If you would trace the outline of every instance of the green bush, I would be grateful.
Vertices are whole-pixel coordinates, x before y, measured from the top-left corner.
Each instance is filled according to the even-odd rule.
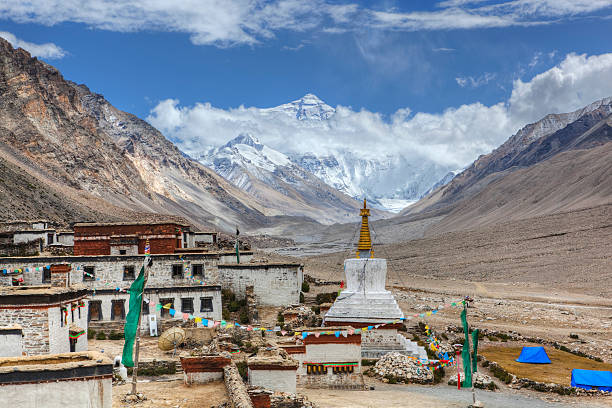
[[[433,370],[433,383],[436,384],[437,384],[441,382],[445,376],[445,371],[443,367],[440,367],[435,370]]]
[[[303,281],[301,290],[306,293],[309,292],[310,288],[309,283],[305,281]]]
[[[573,339],[579,339],[579,336],[577,334],[571,333],[570,333],[569,337]]]
[[[240,309],[240,305],[237,301],[233,300],[232,302],[231,300],[228,306],[228,310],[231,312],[236,312]]]
[[[362,359],[361,365],[364,366],[374,366],[376,364],[377,360],[375,359]]]
[[[324,303],[333,303],[335,300],[338,294],[337,292],[330,292],[328,293],[320,293],[316,295],[316,302],[319,306],[320,305]]]
[[[114,332],[114,331],[110,333],[109,338],[111,340],[120,340],[124,339],[124,333],[122,332]]]
[[[383,377],[387,379],[389,384],[397,384],[398,382],[397,378],[395,376],[388,374]]]
[[[235,363],[237,367],[239,373],[243,380],[246,381],[248,377],[247,365],[246,361],[239,361]]]
[[[222,316],[223,320],[231,320],[231,315],[228,309],[227,308],[223,308],[222,311]]]
[[[102,331],[101,331],[97,333],[95,338],[98,340],[106,340],[107,338],[106,334]]]
[[[248,315],[244,309],[240,314],[239,318],[240,324],[245,324],[249,323],[249,320]]]
[[[320,315],[320,306],[316,306],[312,307],[312,309],[316,315]]]
[[[279,324],[283,324],[284,322],[284,314],[283,316],[282,312],[279,312],[277,316],[277,321]]]
[[[92,329],[89,329],[87,332],[87,336],[88,340],[94,339],[96,334],[96,331]]]
[[[305,300],[304,295],[301,291],[300,293],[299,300],[300,303],[304,303]]]

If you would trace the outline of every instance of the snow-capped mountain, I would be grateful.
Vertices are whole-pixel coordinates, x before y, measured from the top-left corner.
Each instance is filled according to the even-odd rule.
[[[261,112],[266,113],[275,113],[280,112],[294,117],[299,120],[312,121],[312,120],[316,121],[327,120],[335,113],[335,109],[325,103],[315,95],[310,93],[297,100],[273,108],[261,109]]]
[[[355,200],[332,187],[291,161],[288,156],[266,146],[250,134],[242,134],[220,147],[211,149],[197,158],[201,162],[242,190],[252,195],[267,207],[276,210],[271,215],[307,216],[323,223],[347,222],[359,207],[359,203]]]
[[[417,200],[452,169],[427,160],[410,160],[399,153],[382,157],[365,157],[347,149],[331,151],[324,153],[278,151],[262,144],[250,134],[244,133],[225,145],[208,151],[200,155],[199,160],[242,189],[250,190],[254,179],[261,183],[267,183],[275,190],[281,189],[279,182],[292,184],[296,178],[317,178],[336,190],[356,199],[367,197],[375,208],[396,212]],[[336,110],[312,94],[306,94],[303,98],[275,107],[258,110],[273,121],[299,120],[302,126],[322,129],[332,125]],[[253,129],[252,133],[257,133],[265,137],[260,129]]]

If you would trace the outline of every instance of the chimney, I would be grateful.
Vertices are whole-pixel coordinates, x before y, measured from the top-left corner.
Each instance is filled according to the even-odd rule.
[[[71,264],[54,264],[50,266],[51,280],[51,285],[54,287],[66,287],[70,286],[70,278]]]

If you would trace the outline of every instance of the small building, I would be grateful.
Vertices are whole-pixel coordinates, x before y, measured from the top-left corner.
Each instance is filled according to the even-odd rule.
[[[300,363],[296,373],[298,385],[309,388],[363,389],[364,385],[361,369],[361,334],[355,334],[352,327],[299,328],[302,331],[308,331],[309,335],[296,343],[280,343],[279,346],[287,352],[291,357]]]
[[[239,297],[245,297],[247,287],[252,286],[254,294],[258,304],[269,306],[284,306],[299,303],[301,287],[304,278],[303,265],[295,263],[251,263],[246,262],[238,264],[218,264],[219,281],[223,286],[229,288]]]
[[[256,387],[261,387],[268,390],[295,394],[296,390],[296,371],[298,368],[298,362],[288,356],[282,349],[280,353],[266,352],[247,359],[249,385]]]
[[[232,363],[231,358],[223,356],[219,354],[211,354],[209,355],[186,357],[180,357],[181,364],[184,374],[184,382],[186,385],[206,383],[223,379],[224,373],[224,367]]]
[[[53,353],[63,353],[87,350],[87,305],[86,298],[90,292],[85,286],[63,287],[44,286],[28,287],[23,286],[17,287],[0,287],[0,327],[19,325],[22,329],[23,337],[23,352],[28,355],[35,355]]]
[[[192,240],[190,247],[206,247],[212,245],[217,244],[217,232],[209,231],[197,231],[190,234],[191,235],[190,240]]]
[[[23,357],[0,358],[0,407],[38,408],[40,407],[51,408],[82,407],[101,408],[112,408],[112,383],[113,363],[101,354],[92,352],[57,354]]]
[[[116,223],[78,223],[74,225],[74,255],[131,255],[144,254],[147,241],[149,242],[151,254],[170,254],[175,253],[176,249],[184,247],[183,242],[187,241],[187,236],[190,230],[190,225],[174,222],[118,222]]]

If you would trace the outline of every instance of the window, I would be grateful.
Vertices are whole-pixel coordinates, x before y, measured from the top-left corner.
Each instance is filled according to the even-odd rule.
[[[145,302],[143,302],[142,305],[142,309],[141,311],[143,315],[147,315],[150,314],[149,303]]]
[[[83,281],[91,281],[95,280],[95,271],[93,266],[84,266],[83,269]]]
[[[135,278],[135,269],[133,265],[126,265],[128,266],[124,266],[123,276],[123,280],[134,280]]]
[[[193,298],[182,298],[181,301],[181,309],[182,313],[192,313],[194,312],[193,303]]]
[[[197,277],[203,278],[203,265],[199,264],[195,264],[193,265],[192,266],[192,276]]]
[[[116,299],[111,301],[111,320],[116,321],[120,321],[124,319],[125,317],[125,300],[123,299]]]
[[[48,234],[47,235],[47,245],[50,245],[54,243],[54,234],[50,233]]]
[[[51,273],[50,268],[44,267],[41,269],[43,270],[42,275],[42,283],[50,283],[51,281]]]
[[[183,276],[183,265],[181,264],[174,264],[176,265],[172,265],[172,277],[175,278],[182,278]]]
[[[101,301],[89,301],[88,316],[88,321],[99,321],[103,320],[102,313]]]
[[[201,297],[200,300],[201,301],[200,312],[213,312],[213,298],[211,297]]]
[[[163,306],[170,304],[170,308],[174,308],[174,299],[172,298],[168,298],[166,299],[160,299],[160,304]],[[165,317],[169,316],[169,309],[162,307],[161,312],[161,317]]]
[[[127,251],[128,250],[122,249],[120,249],[119,252],[120,255],[126,255]]]

